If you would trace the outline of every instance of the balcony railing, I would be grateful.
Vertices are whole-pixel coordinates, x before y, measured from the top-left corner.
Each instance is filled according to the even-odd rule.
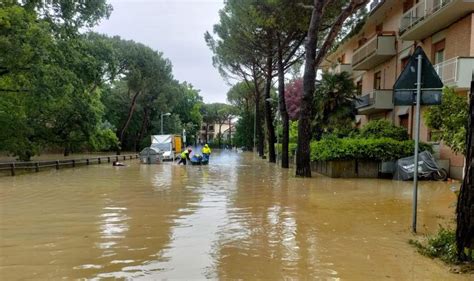
[[[396,55],[395,42],[396,36],[392,33],[388,33],[386,34],[378,34],[372,38],[362,46],[354,52],[352,59],[353,70],[366,70],[376,66],[391,57]]]
[[[400,26],[400,32],[402,33],[427,17],[435,13],[440,10],[448,4],[454,1],[452,0],[425,0],[420,2],[415,5],[403,15]]]
[[[329,69],[329,72],[333,74],[339,74],[343,72],[346,72],[350,74],[352,73],[352,66],[351,64],[347,64],[339,63]]]
[[[466,89],[470,87],[470,83],[472,78],[472,74],[474,70],[474,57],[454,57],[456,58],[449,59],[438,64],[434,65],[434,67],[444,85],[458,88],[462,88]]]
[[[367,94],[361,96],[357,102],[356,100],[355,106],[359,114],[369,114],[381,112],[393,109],[394,105],[393,104],[393,90],[389,89],[385,90],[375,90]]]

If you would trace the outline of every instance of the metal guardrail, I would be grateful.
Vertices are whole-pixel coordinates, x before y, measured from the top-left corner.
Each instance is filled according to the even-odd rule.
[[[0,162],[0,171],[9,171],[12,177],[16,175],[17,170],[22,170],[38,172],[44,168],[51,168],[53,167],[58,170],[61,166],[74,167],[77,165],[89,165],[94,164],[109,163],[112,161],[127,160],[138,159],[140,155],[136,154],[128,154],[126,155],[115,155],[92,157],[82,158],[62,160],[46,160],[42,161],[20,162]]]

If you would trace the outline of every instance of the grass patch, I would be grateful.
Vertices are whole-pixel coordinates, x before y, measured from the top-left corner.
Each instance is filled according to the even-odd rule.
[[[456,243],[455,230],[440,226],[440,228],[438,232],[432,236],[426,237],[426,240],[422,242],[412,239],[409,240],[409,244],[413,245],[417,250],[421,254],[432,258],[436,258],[441,260],[452,267],[452,271],[462,273],[474,273],[474,251],[470,250],[467,250],[466,254],[471,257],[471,261],[466,263],[462,263],[458,260]]]

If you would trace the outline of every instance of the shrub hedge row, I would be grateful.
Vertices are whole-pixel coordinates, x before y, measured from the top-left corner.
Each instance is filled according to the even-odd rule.
[[[350,160],[354,159],[363,160],[370,160],[383,161],[394,160],[412,155],[414,150],[414,140],[407,140],[401,141],[388,138],[367,139],[357,138],[327,138],[319,141],[315,141],[311,143],[311,161],[346,160]],[[420,143],[420,152],[426,150],[432,152],[432,148],[430,144]]]

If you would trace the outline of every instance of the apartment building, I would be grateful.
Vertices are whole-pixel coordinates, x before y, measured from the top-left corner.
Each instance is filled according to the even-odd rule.
[[[219,132],[219,126],[220,128],[222,137],[222,141],[226,141],[234,137],[235,131],[235,122],[231,121],[232,122],[227,122],[219,125],[218,123],[212,124],[208,124],[204,123],[201,125],[201,129],[199,133],[198,139],[198,143],[202,144],[206,142],[206,138],[207,142],[211,143],[217,141],[218,136]],[[206,136],[207,133],[207,137]]]
[[[430,59],[444,84],[455,88],[457,93],[467,97],[474,65],[474,0],[381,0],[372,2],[369,14],[364,25],[354,35],[347,39],[333,52],[326,57],[322,66],[323,70],[335,73],[346,71],[351,73],[361,97],[356,106],[358,110],[357,125],[362,126],[369,121],[382,118],[390,120],[395,124],[407,128],[410,136],[414,135],[414,106],[393,106],[393,86],[395,82],[417,46],[421,46]],[[462,169],[464,162],[463,156],[455,154],[447,147],[440,143],[438,147],[439,151],[436,156],[440,159],[449,161],[451,178],[462,178]],[[425,124],[423,114],[427,107],[422,106],[422,117],[420,135],[422,141],[430,142],[432,133]]]

